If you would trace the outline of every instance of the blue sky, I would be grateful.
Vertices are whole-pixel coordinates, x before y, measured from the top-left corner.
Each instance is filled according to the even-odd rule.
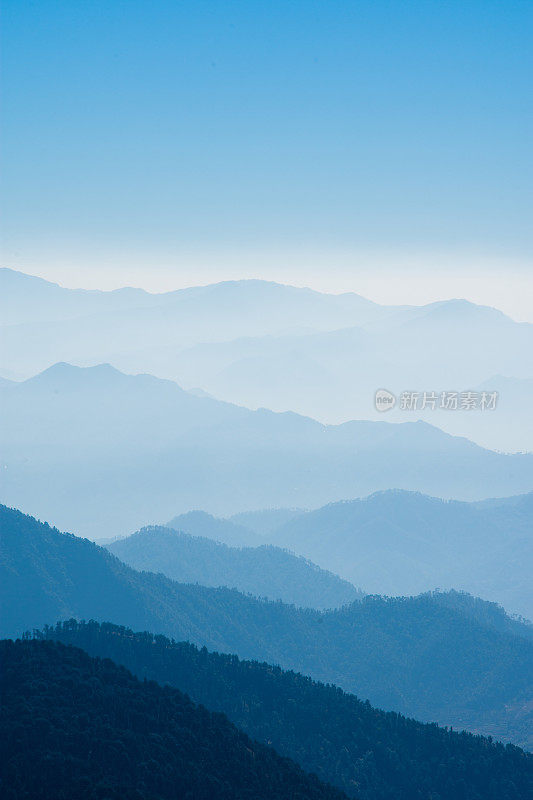
[[[2,94],[3,264],[74,285],[109,286],[131,283],[157,289],[251,275],[337,290],[352,288],[385,300],[391,294],[401,300],[467,293],[484,302],[499,297],[521,316],[523,288],[533,275],[532,190],[532,65],[533,3],[492,1],[328,2],[192,2],[3,0]]]

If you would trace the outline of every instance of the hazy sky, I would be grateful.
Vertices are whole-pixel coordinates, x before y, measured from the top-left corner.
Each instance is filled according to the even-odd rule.
[[[533,318],[532,140],[533,2],[491,1],[394,0],[223,2],[195,0],[82,0],[3,0],[2,264],[75,286],[109,288],[130,283],[157,290],[236,277],[262,277],[336,291],[351,289],[380,300],[421,302],[439,297],[462,296],[497,305],[518,318]]]

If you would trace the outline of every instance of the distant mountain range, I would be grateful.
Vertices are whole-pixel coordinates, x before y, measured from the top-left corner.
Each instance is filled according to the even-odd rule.
[[[311,562],[301,557],[297,557],[278,547],[266,546],[238,548],[164,527],[153,526],[140,531],[116,542],[107,545],[108,550],[133,568],[162,574],[181,583],[195,583],[205,586],[224,586],[257,596],[274,600],[278,599],[302,607],[325,609],[339,607],[361,599],[363,594],[348,582],[331,573],[321,569]]]
[[[278,414],[265,410],[253,411],[183,391],[177,384],[147,375],[127,376],[107,365],[83,369],[59,363],[30,380],[0,388],[3,420],[0,443],[2,455],[2,501],[40,514],[64,527],[96,538],[117,536],[196,508],[222,516],[265,507],[312,507],[393,487],[470,500],[528,491],[533,485],[533,455],[508,456],[481,449],[465,439],[450,436],[422,422],[397,425],[384,422],[353,422],[330,427],[292,413]]]
[[[533,646],[530,626],[509,620],[498,607],[458,595],[427,595],[412,599],[387,600],[372,596],[338,611],[322,612],[254,599],[232,590],[181,584],[151,573],[134,571],[104,549],[86,540],[60,532],[17,511],[1,507],[0,512],[0,572],[1,636],[13,636],[65,618],[108,620],[140,630],[148,630],[219,651],[278,664],[354,692],[378,706],[420,718],[483,733],[531,746],[531,669]]]
[[[171,642],[168,638],[145,633],[140,634],[111,624],[77,623],[72,620],[36,633],[38,640],[58,641],[84,649],[91,654],[126,666],[140,678],[155,680],[164,685],[178,687],[197,703],[227,715],[234,724],[251,737],[275,747],[277,752],[296,761],[305,769],[343,790],[356,800],[427,800],[433,797],[494,800],[527,798],[533,782],[533,757],[515,748],[489,742],[485,739],[424,725],[390,712],[384,713],[333,686],[326,686],[301,675],[258,662],[242,661],[233,656],[199,650],[191,644]],[[427,768],[437,762],[439,769]]]
[[[28,275],[0,269],[0,297],[2,356],[0,375],[26,378],[60,360],[86,365],[108,362],[127,372],[146,372],[176,381],[182,386],[251,408],[267,407],[275,411],[294,411],[332,425],[354,419],[381,419],[374,407],[374,392],[381,387],[396,393],[399,402],[385,417],[390,421],[424,420],[490,448],[505,451],[533,450],[533,432],[527,414],[533,400],[533,325],[515,322],[497,310],[461,300],[448,300],[421,306],[383,307],[355,294],[332,295],[261,281],[234,281],[154,295],[135,288],[110,292],[70,290]],[[468,412],[421,408],[423,392],[462,391],[498,391],[499,397],[496,410]],[[404,391],[419,392],[418,409],[410,411],[400,409],[400,395]]]
[[[270,799],[340,800],[347,796],[302,771],[296,764],[248,738],[221,714],[214,714],[195,704],[178,689],[141,681],[108,660],[94,659],[79,649],[48,641],[1,641],[0,645],[2,713],[0,720],[0,735],[2,742],[2,797],[6,800],[33,800],[37,798],[73,798],[87,800],[100,796],[106,798],[166,800],[181,798],[233,800]],[[527,762],[520,771],[520,781],[527,777]],[[507,763],[521,764],[517,753]],[[494,750],[494,764],[502,759]]]
[[[250,336],[255,331],[266,333],[278,333],[291,328],[316,328],[329,331],[339,326],[339,322],[347,324],[357,318],[361,321],[371,321],[390,311],[407,310],[409,306],[381,306],[352,292],[341,294],[325,294],[306,288],[299,288],[262,280],[248,280],[226,281],[210,285],[193,287],[157,294],[149,293],[141,289],[128,287],[112,291],[69,289],[43,279],[6,268],[0,268],[0,310],[5,324],[17,325],[35,321],[48,322],[80,318],[100,314],[155,309],[160,312],[166,309],[173,315],[183,317],[189,324],[194,318],[197,329],[206,321],[209,314],[214,314],[218,324],[237,326],[241,333],[246,325]]]
[[[182,531],[194,537],[200,537],[223,543],[231,547],[257,547],[265,544],[265,539],[263,533],[255,532],[248,526],[239,522],[242,516],[247,521],[246,513],[237,515],[231,519],[227,519],[215,517],[207,512],[196,510],[175,516],[165,526],[177,531]],[[271,530],[278,528],[278,520],[283,523],[291,517],[281,511],[281,516],[276,518],[276,522]]]
[[[479,307],[464,301],[450,301],[384,315],[371,323],[333,331],[281,336],[241,337],[228,342],[201,343],[179,353],[169,374],[185,386],[200,386],[215,396],[253,408],[264,406],[277,411],[292,410],[328,423],[340,423],[354,418],[399,421],[423,419],[453,434],[466,436],[486,446],[504,451],[533,449],[527,414],[533,400],[533,371],[528,354],[533,348],[533,325],[516,323],[494,309]],[[441,392],[470,391],[478,393],[478,402],[483,391],[498,393],[497,407],[491,411],[439,410]],[[396,393],[396,407],[384,415],[374,409],[374,394],[379,387]],[[417,407],[413,410],[401,409],[401,395],[403,391],[418,392]],[[437,394],[436,408],[422,407],[424,392]]]
[[[149,371],[167,376],[168,366],[175,360],[176,351],[200,342],[229,340],[239,336],[279,335],[291,331],[326,330],[373,320],[388,310],[355,294],[331,295],[259,280],[230,281],[207,286],[189,288],[157,295],[129,288],[108,292],[67,289],[32,276],[6,269],[0,269],[0,311],[2,316],[3,366],[28,376],[59,360],[85,362],[110,361],[120,368]]]
[[[372,593],[395,595],[415,594],[439,587],[443,589],[461,589],[500,603],[508,610],[533,620],[533,602],[530,577],[533,573],[533,492],[515,497],[472,503],[445,501],[418,493],[395,490],[380,492],[363,499],[335,503],[295,516],[265,535],[263,541],[286,548],[310,559]],[[203,534],[215,538],[216,523],[210,535],[206,524]]]
[[[304,509],[291,508],[287,509],[281,508],[266,509],[241,512],[231,516],[229,521],[234,523],[258,534],[261,538],[272,532],[286,522],[302,513]]]

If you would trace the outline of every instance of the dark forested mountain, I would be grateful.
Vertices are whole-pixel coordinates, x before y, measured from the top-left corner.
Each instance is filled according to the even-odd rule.
[[[224,712],[239,728],[255,739],[273,745],[280,754],[293,758],[302,766],[359,800],[408,800],[446,798],[497,800],[525,798],[533,787],[533,757],[513,748],[491,743],[485,739],[419,723],[391,712],[382,712],[333,686],[326,686],[301,675],[257,662],[241,661],[236,657],[200,650],[188,643],[175,643],[164,637],[145,633],[135,634],[129,630],[109,624],[88,623],[80,624],[72,620],[37,634],[39,638],[59,640],[124,665],[140,678],[146,678],[177,687],[210,709]]]
[[[323,609],[339,607],[362,598],[362,593],[349,583],[326,571],[321,569],[311,562],[277,547],[267,546],[236,548],[201,537],[195,537],[164,527],[149,527],[118,541],[107,545],[108,550],[135,569],[161,573],[181,583],[196,583],[206,586],[224,586],[265,598],[277,599],[303,607]]]
[[[233,590],[179,584],[160,575],[136,572],[105,550],[86,540],[62,533],[21,513],[1,507],[0,512],[1,572],[0,576],[1,636],[13,636],[56,620],[67,618],[109,620],[139,630],[148,630],[246,658],[257,658],[311,675],[316,679],[336,684],[379,706],[426,720],[481,732],[526,745],[531,734],[531,686],[533,646],[526,628],[523,636],[503,631],[500,619],[493,626],[490,615],[461,611],[459,599],[447,605],[429,595],[408,599],[367,598],[340,610],[324,612],[254,599]]]
[[[437,590],[428,594],[432,599],[448,608],[454,609],[480,623],[502,633],[508,633],[533,640],[533,623],[529,620],[516,615],[510,616],[506,613],[502,606],[494,602],[487,601],[464,592],[460,592],[453,590],[445,592]]]
[[[2,743],[0,790],[3,800],[39,800],[116,798],[122,800],[173,800],[177,798],[245,800],[295,800],[342,800],[341,792],[304,773],[296,764],[277,755],[272,749],[251,740],[220,714],[195,705],[179,689],[139,680],[109,660],[94,659],[81,650],[54,642],[0,641],[0,688],[1,694],[0,739]]]
[[[436,587],[461,589],[501,603],[509,611],[533,619],[533,600],[531,590],[533,568],[533,493],[513,498],[475,503],[442,500],[417,493],[401,491],[385,491],[362,499],[331,504],[293,518],[266,537],[269,542],[296,552],[371,592],[393,595],[416,594]]]
[[[177,384],[147,375],[125,375],[106,365],[85,369],[59,364],[31,379],[1,390],[2,502],[44,515],[65,528],[96,538],[117,536],[196,508],[224,516],[240,511],[269,507],[315,507],[348,497],[356,497],[393,486],[471,500],[529,490],[533,484],[533,455],[505,455],[481,449],[467,440],[450,436],[425,423],[352,422],[330,427],[292,413],[278,414],[265,410],[254,411],[185,392]]]

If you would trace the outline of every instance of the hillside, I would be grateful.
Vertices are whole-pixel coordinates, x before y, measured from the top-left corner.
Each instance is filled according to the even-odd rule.
[[[0,576],[1,636],[13,636],[65,618],[107,620],[136,629],[161,633],[214,650],[267,661],[337,685],[382,708],[391,709],[425,720],[480,732],[527,745],[531,732],[531,665],[533,661],[533,640],[501,630],[501,619],[493,627],[489,616],[483,621],[469,609],[462,614],[459,601],[450,607],[429,596],[388,600],[373,596],[342,609],[328,612],[300,609],[278,602],[259,601],[233,590],[179,584],[159,575],[136,572],[95,544],[53,529],[16,511],[0,508],[1,571]]]
[[[455,733],[378,710],[333,686],[325,686],[301,675],[257,662],[241,661],[235,657],[199,650],[191,644],[170,642],[166,637],[137,633],[113,625],[70,621],[36,634],[41,638],[53,639],[82,648],[92,655],[111,658],[139,676],[181,688],[196,702],[225,713],[242,730],[253,738],[272,744],[280,754],[293,758],[303,767],[360,800],[413,800],[432,797],[501,799],[525,797],[533,781],[533,758],[514,748],[489,743],[486,739]],[[429,766],[438,762],[439,770]]]
[[[418,493],[401,491],[384,491],[362,499],[335,503],[294,517],[267,536],[267,541],[304,556],[370,592],[392,595],[415,594],[436,588],[463,590],[500,603],[509,611],[533,620],[533,600],[531,594],[531,575],[533,571],[533,493],[507,500],[473,503],[446,501]]]
[[[163,527],[150,527],[108,545],[107,549],[134,569],[160,573],[181,583],[195,583],[205,586],[224,586],[257,596],[294,604],[301,607],[324,609],[338,607],[361,599],[363,595],[352,585],[301,557],[296,557],[280,548],[269,546],[238,548],[219,543],[206,538],[196,537]]]
[[[124,375],[108,365],[85,369],[59,364],[33,378],[2,390],[2,502],[45,516],[60,526],[94,538],[115,537],[197,508],[221,516],[258,508],[279,507],[315,507],[345,498],[362,496],[390,486],[471,500],[531,490],[533,483],[533,455],[508,456],[481,449],[465,439],[452,437],[425,423],[352,422],[330,427],[292,413],[278,414],[265,410],[254,411],[187,393],[171,381],[162,381],[148,375]]]
[[[124,800],[159,800],[191,797],[197,800],[269,799],[342,800],[342,793],[303,773],[298,766],[240,732],[222,714],[214,714],[194,704],[177,689],[139,681],[123,668],[107,660],[94,659],[82,651],[54,642],[19,641],[0,641],[0,687],[3,711],[0,721],[0,738],[3,742],[1,789],[4,800],[40,800],[63,797],[83,798],[112,797]]]

